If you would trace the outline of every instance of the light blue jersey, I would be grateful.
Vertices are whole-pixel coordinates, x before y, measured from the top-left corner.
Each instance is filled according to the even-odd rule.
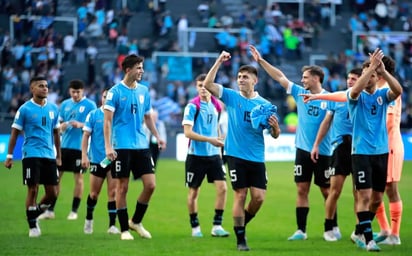
[[[288,88],[287,93],[291,94],[295,100],[297,105],[298,121],[298,125],[296,133],[296,139],[295,143],[297,148],[309,152],[311,152],[314,143],[321,123],[330,107],[331,102],[324,100],[313,100],[308,103],[304,103],[303,98],[299,94],[309,94],[310,90],[306,90],[302,87],[294,83],[290,83]],[[331,156],[332,154],[331,140],[329,131],[324,138],[319,146],[319,155]],[[323,89],[321,93],[329,93]]]
[[[220,98],[225,103],[227,111],[229,117],[228,122],[228,130],[224,148],[226,155],[235,157],[250,161],[263,163],[265,159],[264,156],[265,149],[264,144],[263,130],[259,129],[254,129],[252,126],[250,116],[252,109],[258,105],[271,103],[257,94],[257,96],[249,99],[244,97],[237,91],[220,86],[219,91]]]
[[[24,139],[22,150],[23,154],[22,153],[23,158],[37,157],[41,158],[54,159],[56,158],[54,144],[54,129],[59,129],[58,114],[58,109],[57,105],[47,102],[42,106],[35,103],[32,98],[21,106],[16,113],[12,127],[20,131],[23,131]]]
[[[219,114],[216,109],[212,101],[206,102],[200,100],[200,108],[195,121],[195,117],[197,110],[195,104],[189,103],[185,108],[183,118],[182,125],[191,125],[193,131],[201,135],[208,137],[218,137],[218,120]],[[212,156],[220,154],[220,148],[213,145],[207,142],[203,142],[199,141],[191,140],[189,146],[188,150],[188,154],[192,155],[201,156]]]
[[[348,108],[348,103],[346,102],[331,102],[332,109],[333,115],[333,119],[330,130],[331,140],[333,150],[335,150],[343,141],[343,136],[348,135],[352,135],[352,129],[353,129],[351,120],[350,120]]]
[[[60,112],[59,121],[64,122],[77,121],[83,123],[85,122],[87,114],[91,111],[97,108],[95,103],[89,99],[85,98],[85,97],[78,102],[74,102],[72,98],[67,99],[63,101],[60,107]],[[82,128],[75,128],[69,124],[66,129],[62,134],[62,144],[61,148],[68,149],[81,150]]]
[[[105,152],[103,127],[104,119],[104,113],[102,108],[97,108],[99,109],[92,110],[87,116],[83,129],[83,131],[87,131],[91,134],[90,137],[89,154],[90,162],[95,163],[100,163],[106,156]]]
[[[149,113],[151,109],[150,95],[147,87],[137,83],[135,88],[128,88],[122,81],[114,86],[108,91],[105,104],[104,109],[114,112],[112,127],[112,143],[114,149],[147,149],[148,145],[147,140],[143,126],[144,119],[144,115]]]
[[[370,94],[363,90],[359,95],[358,99],[350,99],[350,90],[348,90],[347,95],[349,106],[349,112],[353,125],[352,150],[352,154],[375,155],[388,153],[388,137],[386,125],[386,121],[387,109],[390,104],[387,96],[388,94],[389,88],[383,88],[375,90],[374,94]]]

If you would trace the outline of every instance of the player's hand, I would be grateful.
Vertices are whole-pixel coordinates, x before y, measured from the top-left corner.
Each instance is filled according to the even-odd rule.
[[[319,150],[318,146],[313,146],[311,153],[311,158],[314,163],[317,163],[317,161],[319,157]]]
[[[158,138],[158,144],[159,150],[165,150],[167,145],[165,141],[161,139]]]
[[[4,165],[7,169],[11,169],[13,165],[13,159],[11,158],[6,158],[5,163],[4,161]]]
[[[209,142],[213,145],[217,147],[222,147],[224,146],[224,142],[222,138],[218,137],[216,138],[211,138],[211,140]]]
[[[62,163],[61,157],[56,157],[56,165],[58,168],[61,167]]]
[[[260,52],[252,45],[249,45],[249,48],[253,58],[256,62],[260,62],[258,61],[262,59]]]
[[[69,122],[72,127],[77,128],[82,128],[83,127],[83,123],[82,123],[74,120]]]
[[[82,168],[86,169],[90,167],[90,162],[87,156],[83,156],[81,159],[81,164]]]
[[[229,52],[224,51],[223,50],[218,58],[218,61],[222,63],[227,61],[231,59],[231,56]]]
[[[107,149],[106,150],[106,156],[110,161],[114,161],[117,157],[117,154],[115,150],[111,147]]]
[[[268,120],[268,124],[271,126],[271,130],[270,132],[272,137],[276,139],[277,138],[278,138],[281,132],[281,130],[279,126],[279,123],[277,119],[273,114],[272,116],[270,116]]]
[[[382,61],[381,61],[384,56],[383,51],[381,49],[377,48],[373,53],[369,53],[370,63],[371,68],[375,69],[376,70],[382,63]]]
[[[305,103],[307,103],[313,100],[316,100],[317,99],[317,95],[315,94],[299,94],[299,96],[303,97],[304,104]]]

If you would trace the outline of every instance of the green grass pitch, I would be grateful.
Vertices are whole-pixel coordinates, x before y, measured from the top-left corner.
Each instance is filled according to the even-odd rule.
[[[251,248],[251,252],[240,252],[236,251],[231,212],[233,193],[228,182],[228,199],[223,226],[232,234],[227,238],[215,238],[210,235],[214,210],[215,188],[210,184],[203,183],[199,200],[199,215],[201,227],[205,237],[192,239],[186,202],[187,189],[184,185],[184,163],[161,158],[158,164],[156,189],[143,222],[145,227],[152,233],[152,240],[143,240],[134,232],[135,241],[121,241],[119,236],[108,235],[106,232],[108,223],[106,190],[104,186],[94,213],[94,234],[88,235],[83,234],[83,226],[86,213],[86,198],[89,191],[88,181],[89,173],[85,174],[85,189],[79,212],[79,219],[75,221],[65,220],[71,207],[73,184],[72,174],[66,173],[62,182],[62,190],[56,206],[56,220],[44,220],[40,223],[42,234],[40,238],[29,238],[24,206],[26,187],[22,185],[21,163],[17,161],[11,170],[0,167],[0,245],[1,255],[156,255],[238,255],[239,253],[253,255],[363,255],[367,253],[352,244],[349,237],[354,228],[355,219],[353,211],[353,201],[350,182],[347,181],[338,206],[339,225],[344,238],[336,243],[323,241],[324,203],[317,186],[312,186],[310,197],[310,209],[307,228],[308,240],[291,242],[286,239],[296,230],[295,209],[296,188],[293,179],[293,162],[268,162],[267,167],[269,181],[266,199],[258,215],[247,227],[248,244]],[[400,186],[404,209],[401,232],[402,246],[381,246],[383,255],[410,255],[412,251],[412,222],[410,216],[412,216],[412,162],[405,162],[402,180]],[[132,181],[129,186],[128,200],[129,216],[133,213],[136,199],[141,187],[141,181]],[[375,220],[374,231],[379,231]],[[40,189],[39,199],[44,190]]]

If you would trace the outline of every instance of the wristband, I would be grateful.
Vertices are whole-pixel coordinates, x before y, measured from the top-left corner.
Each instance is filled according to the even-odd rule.
[[[6,159],[13,159],[13,155],[11,154],[7,154],[6,157]]]

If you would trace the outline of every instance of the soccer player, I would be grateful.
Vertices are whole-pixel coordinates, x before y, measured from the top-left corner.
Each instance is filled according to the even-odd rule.
[[[61,181],[65,172],[72,172],[74,176],[74,187],[72,204],[72,208],[67,218],[69,220],[76,220],[78,217],[77,211],[79,207],[84,188],[83,179],[83,169],[81,165],[81,158],[82,154],[81,150],[82,130],[87,114],[92,110],[96,109],[96,104],[92,101],[84,96],[84,83],[80,80],[71,80],[69,83],[69,90],[70,98],[63,101],[60,106],[59,119],[61,125],[60,127],[62,135],[62,165],[58,167],[59,169],[59,181],[57,193],[59,194]],[[42,214],[38,219],[53,219],[55,216],[54,212],[55,202],[54,202],[49,209]]]
[[[352,161],[353,167],[353,173],[358,200],[357,207],[357,216],[359,221],[356,242],[358,246],[364,248],[369,251],[381,251],[373,239],[371,222],[375,214],[378,207],[381,203],[386,184],[387,177],[388,157],[388,134],[386,128],[387,107],[402,93],[402,88],[399,83],[386,69],[384,64],[382,63],[383,53],[380,49],[376,49],[370,56],[369,60],[364,63],[362,75],[351,89],[348,91],[347,96],[349,104],[349,112],[353,125]],[[389,87],[385,88],[378,88],[377,83],[380,79],[384,79],[387,83]],[[360,237],[359,234],[364,234],[365,243]]]
[[[388,108],[386,124],[388,133],[389,151],[388,160],[388,170],[387,181],[385,191],[389,201],[389,208],[391,220],[391,224],[390,226],[386,215],[384,201],[380,204],[376,212],[376,217],[381,230],[379,234],[375,239],[376,242],[384,244],[397,245],[401,245],[400,234],[400,229],[403,205],[398,188],[398,184],[401,177],[404,155],[404,150],[402,138],[400,130],[400,125],[402,105],[401,97],[397,97],[393,104],[390,104]],[[395,63],[393,59],[385,55],[382,60],[386,70],[393,76],[395,72]],[[389,86],[387,82],[383,78],[378,81],[378,88],[384,88]]]
[[[223,145],[223,141],[219,136],[219,132],[218,121],[221,109],[219,101],[211,96],[210,92],[205,89],[204,85],[205,73],[196,77],[196,86],[198,93],[198,97],[191,101],[185,108],[182,124],[184,129],[185,136],[190,140],[188,152],[185,164],[186,184],[189,188],[187,203],[189,212],[190,222],[192,229],[192,237],[203,237],[198,217],[198,200],[201,184],[206,175],[208,183],[214,183],[216,189],[215,212],[211,234],[215,237],[226,237],[230,234],[222,228],[223,213],[225,208],[227,188],[226,181],[226,172],[220,154],[220,149]]]
[[[83,128],[82,149],[82,156],[81,160],[82,168],[86,169],[90,168],[90,192],[87,198],[87,212],[84,227],[84,234],[93,234],[93,213],[105,178],[107,178],[107,192],[108,202],[107,206],[109,217],[109,227],[106,233],[113,234],[120,234],[120,232],[115,225],[116,215],[116,208],[115,195],[116,185],[110,171],[110,165],[103,167],[99,164],[105,157],[103,128],[103,123],[104,117],[103,106],[101,106],[100,108],[93,110],[88,114]],[[103,105],[104,105],[108,89],[102,90],[101,101]]]
[[[56,187],[58,183],[58,176],[57,165],[61,164],[60,136],[59,132],[58,111],[58,107],[54,104],[47,102],[48,88],[47,80],[42,77],[33,77],[30,81],[30,90],[32,94],[32,98],[21,106],[16,113],[12,127],[5,164],[5,167],[10,169],[13,164],[13,153],[18,135],[21,133],[24,135],[22,168],[23,168],[23,184],[27,185],[28,189],[25,202],[26,206],[26,215],[29,226],[29,237],[40,237],[41,231],[36,218],[54,201],[57,196]],[[37,205],[37,197],[39,190],[39,184],[44,184],[45,194]]]
[[[315,164],[311,158],[311,152],[319,127],[325,116],[328,109],[330,109],[330,103],[326,101],[315,101],[305,104],[300,94],[311,93],[327,93],[322,87],[324,76],[323,70],[317,66],[304,66],[302,69],[303,72],[301,81],[303,86],[298,85],[292,82],[286,77],[284,73],[264,60],[261,55],[255,47],[251,45],[250,50],[255,61],[264,68],[266,72],[286,90],[288,94],[291,94],[297,103],[298,123],[299,123],[296,134],[296,153],[294,170],[294,174],[297,191],[296,211],[297,231],[287,240],[307,240],[307,235],[306,230],[307,218],[309,211],[309,194],[312,177],[314,175],[314,182],[319,188],[325,200],[328,196],[330,183],[329,182],[329,171],[332,152],[329,133],[326,135],[319,146],[319,155]],[[336,215],[333,222],[334,230],[337,236],[341,236],[337,223]]]
[[[338,200],[342,190],[346,177],[352,173],[351,157],[352,129],[352,124],[349,118],[348,107],[346,102],[340,102],[336,103],[333,103],[331,111],[328,111],[324,119],[321,124],[311,151],[311,155],[312,161],[316,162],[319,155],[319,145],[330,129],[331,135],[331,141],[333,149],[332,164],[330,174],[330,191],[325,203],[325,213],[324,234],[323,236],[326,241],[336,241],[340,239],[334,231],[333,233],[334,223],[334,218]],[[359,68],[355,68],[348,73],[347,80],[348,89],[352,87],[360,76],[363,70]],[[316,94],[317,99],[327,100],[321,96],[329,96],[332,94]]]
[[[237,249],[241,251],[246,251],[250,250],[246,242],[246,225],[257,213],[264,201],[267,187],[267,183],[264,153],[264,143],[263,130],[253,128],[251,123],[250,112],[257,106],[270,103],[255,91],[255,86],[258,82],[257,69],[249,65],[241,66],[238,71],[237,78],[237,83],[239,87],[239,91],[232,90],[214,82],[217,73],[222,63],[229,60],[231,56],[228,52],[222,51],[205,78],[203,85],[213,95],[221,99],[225,103],[228,115],[228,131],[225,143],[225,149],[228,163],[228,167],[234,195],[233,209],[234,229],[237,240]],[[279,125],[275,115],[271,115],[267,120],[271,136],[276,139],[280,133]],[[250,200],[245,209],[246,200],[248,192],[250,193]]]
[[[111,174],[116,180],[116,207],[121,230],[121,240],[132,240],[135,238],[129,233],[129,228],[137,231],[140,236],[149,239],[153,236],[142,226],[142,220],[148,207],[148,204],[155,188],[155,179],[154,168],[143,126],[144,121],[147,127],[159,143],[159,147],[165,148],[166,144],[160,137],[153,121],[151,114],[151,105],[149,92],[147,87],[138,83],[141,79],[144,72],[143,65],[144,58],[133,54],[127,56],[122,63],[122,69],[125,75],[122,81],[111,88],[108,93],[104,107],[104,136],[106,157],[112,161]],[[129,184],[130,172],[132,172],[135,180],[141,178],[143,185],[143,189],[137,200],[133,217],[128,221],[127,203],[126,198]]]

